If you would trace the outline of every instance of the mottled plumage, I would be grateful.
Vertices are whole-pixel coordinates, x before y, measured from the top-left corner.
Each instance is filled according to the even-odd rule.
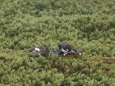
[[[62,42],[58,43],[58,47],[60,49],[55,52],[58,52],[58,55],[66,56],[70,55],[71,57],[72,55],[81,56],[82,54],[82,50],[80,50],[82,49],[78,50],[74,48],[73,47],[72,45],[66,42]]]
[[[72,46],[73,45],[71,45],[68,43],[64,42],[60,42],[59,44],[58,42],[58,47],[61,52],[60,53],[64,55],[64,56],[68,54],[69,52],[73,52],[74,50]]]
[[[37,57],[41,56],[48,57],[50,54],[49,47],[47,45],[43,45],[41,46],[35,47],[28,50],[28,52],[36,51],[37,52],[33,55],[29,55],[32,57]]]
[[[66,51],[70,52],[73,48],[72,47],[69,43],[63,42],[62,42],[58,43],[58,45],[59,49],[63,49],[62,48]]]
[[[64,55],[64,57],[66,56],[70,56],[74,57],[72,56],[77,57],[81,57],[82,55],[82,50],[80,50],[82,49],[78,50],[74,48],[73,47],[71,44],[65,42],[62,42],[58,43],[58,49],[51,50],[50,52],[49,47],[50,46],[44,45],[36,47],[34,47],[28,50],[28,52],[33,52],[34,51],[36,52],[32,55],[31,53],[30,57],[37,57],[42,56],[47,57],[51,55],[52,54],[56,54],[63,57]]]

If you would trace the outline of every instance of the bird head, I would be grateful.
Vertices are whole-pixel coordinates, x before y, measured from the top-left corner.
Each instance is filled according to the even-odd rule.
[[[78,49],[80,50],[77,50],[77,54],[78,52],[81,57],[82,53],[82,49]]]

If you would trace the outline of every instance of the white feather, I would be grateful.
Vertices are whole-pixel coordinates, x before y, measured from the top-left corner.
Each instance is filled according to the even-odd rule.
[[[62,47],[61,51],[65,54],[63,54],[64,56],[68,54],[68,49],[64,50]]]
[[[39,48],[35,48],[36,51],[39,56],[41,56],[40,49]]]
[[[65,53],[69,51],[67,49],[67,51],[62,48],[61,51]]]
[[[72,50],[71,50],[72,53],[76,52]]]
[[[39,48],[35,48],[35,50],[39,52],[41,50]]]
[[[81,53],[78,54],[81,56]]]

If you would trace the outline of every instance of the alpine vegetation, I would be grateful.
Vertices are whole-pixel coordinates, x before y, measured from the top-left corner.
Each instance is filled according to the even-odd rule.
[[[0,0],[0,86],[115,86],[115,0]]]

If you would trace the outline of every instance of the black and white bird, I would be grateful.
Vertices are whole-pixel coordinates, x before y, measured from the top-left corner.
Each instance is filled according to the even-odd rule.
[[[60,51],[60,54],[63,54],[64,56],[71,52],[75,52],[75,48],[74,50],[73,46],[66,42],[60,42],[59,44],[58,42],[58,47]]]
[[[32,52],[35,51],[37,52],[33,55],[30,55],[30,57],[37,57],[42,56],[46,57],[50,56],[50,53],[49,46],[45,45],[40,45],[42,46],[34,47],[28,50],[28,52]]]
[[[74,55],[81,56],[82,54],[82,49],[76,50],[78,49],[76,49],[70,44],[66,42],[62,42],[58,43],[58,47],[60,49],[55,52],[58,52],[59,55],[67,56],[68,55]]]

